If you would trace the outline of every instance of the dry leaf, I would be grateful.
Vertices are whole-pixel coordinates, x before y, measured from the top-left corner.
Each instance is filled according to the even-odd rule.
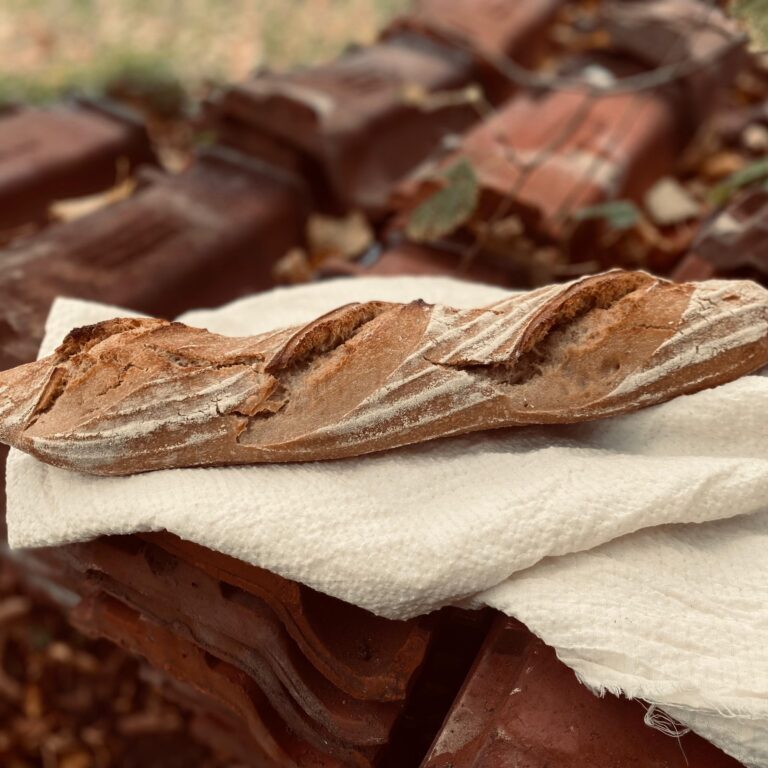
[[[309,247],[309,260],[314,265],[318,265],[329,259],[337,259],[348,260],[353,259],[368,249],[374,240],[374,234],[365,216],[360,211],[354,211],[343,218],[333,218],[317,214],[311,216],[308,223],[307,232]]]
[[[56,201],[49,206],[49,214],[52,219],[63,222],[75,220],[83,217],[117,202],[129,198],[137,185],[133,178],[127,178],[120,183],[106,191],[87,196]]]
[[[663,226],[675,225],[696,218],[700,215],[700,206],[687,190],[678,180],[672,177],[662,177],[647,192],[644,198],[645,207],[651,219],[656,225]]]
[[[723,151],[712,155],[708,158],[704,159],[699,168],[701,175],[711,180],[719,180],[740,170],[746,165],[746,159],[739,153],[727,151]]]
[[[484,106],[487,102],[482,88],[477,84],[471,84],[461,89],[432,92],[427,91],[424,87],[416,83],[409,83],[402,89],[402,100],[407,104],[418,108],[423,111],[436,111],[448,108],[469,105]]]
[[[306,252],[301,248],[294,248],[289,251],[274,264],[272,271],[273,278],[276,282],[282,284],[296,284],[310,282],[314,277],[314,270]]]
[[[741,135],[741,141],[743,146],[750,151],[757,154],[764,154],[768,149],[768,128],[762,124],[752,123],[745,128]]]

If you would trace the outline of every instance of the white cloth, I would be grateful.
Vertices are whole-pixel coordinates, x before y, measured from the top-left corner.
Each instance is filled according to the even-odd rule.
[[[188,539],[274,571],[385,616],[403,618],[455,602],[487,603],[523,620],[593,689],[619,691],[654,703],[751,766],[768,765],[768,377],[756,375],[630,415],[585,425],[507,430],[441,441],[353,460],[295,465],[170,470],[122,478],[96,478],[56,469],[12,450],[8,470],[8,533],[12,547],[55,545],[105,534],[166,529]],[[246,335],[309,319],[352,300],[424,300],[462,306],[480,305],[502,296],[500,289],[435,278],[380,278],[337,281],[257,295],[218,310],[191,312],[180,319],[225,334]],[[70,328],[120,314],[112,308],[62,299],[52,309],[43,351],[49,352]]]

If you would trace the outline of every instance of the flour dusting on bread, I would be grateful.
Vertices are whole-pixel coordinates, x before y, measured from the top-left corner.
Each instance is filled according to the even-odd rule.
[[[118,319],[73,331],[51,357],[0,374],[0,439],[57,466],[103,475],[126,474],[165,468],[346,458],[456,434],[501,427],[570,423],[619,414],[732,380],[768,365],[768,291],[746,280],[677,285],[641,272],[614,271],[507,297],[489,306],[462,310],[415,301],[406,304],[374,302],[345,305],[305,325],[245,338],[231,338],[160,320]]]

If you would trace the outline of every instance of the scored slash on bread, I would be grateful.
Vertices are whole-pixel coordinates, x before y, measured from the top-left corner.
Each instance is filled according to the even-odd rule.
[[[437,438],[492,428],[585,421],[626,412],[729,381],[768,365],[768,291],[749,281],[714,281],[677,285],[641,272],[616,271],[518,294],[478,309],[458,309],[416,301],[404,304],[373,302],[346,305],[305,325],[245,338],[228,338],[180,324],[151,319],[117,319],[72,331],[52,356],[0,374],[0,439],[53,465],[100,475],[119,475],[175,467],[321,460],[355,456]]]

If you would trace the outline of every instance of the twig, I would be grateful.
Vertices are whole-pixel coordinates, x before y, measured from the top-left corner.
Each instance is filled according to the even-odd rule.
[[[748,37],[742,34],[728,41],[703,59],[691,59],[658,67],[650,71],[618,78],[614,83],[597,85],[600,95],[614,95],[624,93],[651,90],[689,76],[716,63],[732,51],[747,43]],[[512,61],[489,57],[489,62],[500,72],[513,82],[522,87],[537,90],[551,90],[568,91],[581,90],[585,82],[578,78],[538,73],[528,69]]]

